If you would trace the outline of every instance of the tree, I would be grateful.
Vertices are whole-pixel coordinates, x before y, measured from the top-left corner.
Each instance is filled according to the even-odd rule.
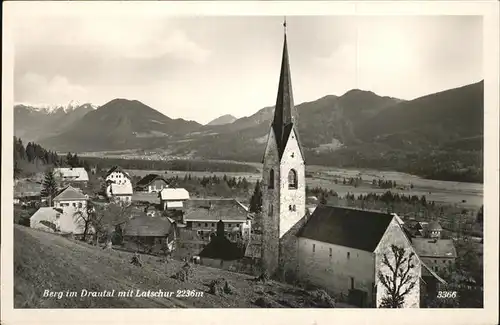
[[[21,177],[22,170],[23,169],[19,168],[19,165],[17,161],[14,161],[14,179],[19,179],[20,175]]]
[[[98,244],[99,240],[103,238],[110,241],[112,234],[116,228],[116,226],[122,223],[127,220],[130,215],[131,210],[131,206],[122,206],[118,204],[112,203],[105,205],[94,205],[93,212],[89,214],[90,221],[90,225],[93,226],[96,245]]]
[[[250,206],[249,208],[250,212],[256,213],[260,213],[262,209],[262,197],[261,186],[259,181],[257,181],[254,190],[254,192],[250,200]]]
[[[484,206],[482,205],[479,210],[477,214],[476,221],[477,222],[481,224],[483,223],[483,212]]]
[[[385,296],[384,296],[380,307],[385,308],[402,308],[404,304],[406,295],[416,286],[418,280],[410,273],[415,267],[413,260],[416,254],[412,251],[407,255],[404,248],[395,245],[391,245],[391,249],[393,257],[391,261],[387,253],[384,253],[382,261],[383,265],[387,267],[388,272],[383,272],[379,269],[378,278],[387,292]]]
[[[83,223],[84,229],[82,237],[82,241],[86,241],[86,238],[89,233],[89,232],[93,225],[93,223],[96,217],[95,214],[95,210],[94,206],[91,201],[87,202],[85,214],[83,210],[77,210],[74,215],[74,217],[76,221],[80,221],[80,219]]]
[[[324,205],[327,204],[327,200],[324,192],[321,192],[320,198],[319,200],[320,204]]]
[[[56,182],[54,174],[52,170],[48,170],[50,171],[45,172],[45,175],[44,180],[42,185],[41,196],[46,197],[49,199],[49,206],[52,206],[52,200],[56,194],[58,190],[57,182]]]

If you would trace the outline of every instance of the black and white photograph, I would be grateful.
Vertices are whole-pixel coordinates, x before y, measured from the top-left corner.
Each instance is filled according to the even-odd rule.
[[[485,17],[480,14],[361,14],[357,12],[310,14],[277,6],[268,14],[225,14],[212,8],[205,15],[193,5],[176,14],[161,2],[95,2],[83,4],[77,1],[48,4],[23,2],[14,5],[8,22],[12,47],[11,73],[12,103],[2,100],[3,125],[3,148],[11,164],[2,167],[2,192],[9,191],[9,201],[2,197],[2,254],[12,254],[10,267],[2,259],[2,276],[12,274],[12,292],[2,288],[2,301],[11,301],[15,312],[30,309],[145,309],[185,308],[206,309],[279,308],[300,309],[485,309],[486,265],[497,264],[495,249],[486,242],[498,243],[498,211],[498,187],[487,202],[487,185],[498,184],[498,87],[496,107],[487,107],[485,96],[487,92]],[[486,128],[496,128],[497,139],[486,138]]]

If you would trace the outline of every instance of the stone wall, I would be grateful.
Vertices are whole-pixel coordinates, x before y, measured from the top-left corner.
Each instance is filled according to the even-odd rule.
[[[401,228],[395,219],[393,219],[375,251],[376,287],[376,296],[377,306],[380,306],[382,299],[386,294],[386,290],[382,284],[378,279],[378,272],[380,271],[385,274],[390,274],[389,268],[382,263],[383,255],[387,254],[391,263],[394,263],[394,257],[390,246],[394,244],[394,245],[405,248],[406,252],[405,254],[408,254],[414,250]],[[415,268],[410,273],[416,283],[414,287],[406,297],[403,308],[420,308],[420,283],[421,267],[420,262],[415,254],[414,260]]]

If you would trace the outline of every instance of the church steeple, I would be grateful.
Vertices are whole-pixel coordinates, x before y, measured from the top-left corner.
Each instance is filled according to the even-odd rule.
[[[294,104],[292,86],[288,52],[287,44],[286,23],[286,17],[284,23],[284,38],[281,67],[279,83],[273,122],[272,125],[276,138],[280,160],[281,158],[292,129],[296,128],[296,114]]]

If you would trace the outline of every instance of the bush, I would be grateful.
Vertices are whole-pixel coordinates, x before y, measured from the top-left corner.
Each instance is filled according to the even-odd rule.
[[[334,308],[335,306],[335,300],[323,290],[319,289],[320,290],[316,290],[309,292],[310,301],[314,307],[321,308]]]
[[[172,276],[172,278],[176,279],[183,282],[188,282],[193,275],[194,273],[194,271],[192,267],[189,263],[186,263],[179,271]]]

